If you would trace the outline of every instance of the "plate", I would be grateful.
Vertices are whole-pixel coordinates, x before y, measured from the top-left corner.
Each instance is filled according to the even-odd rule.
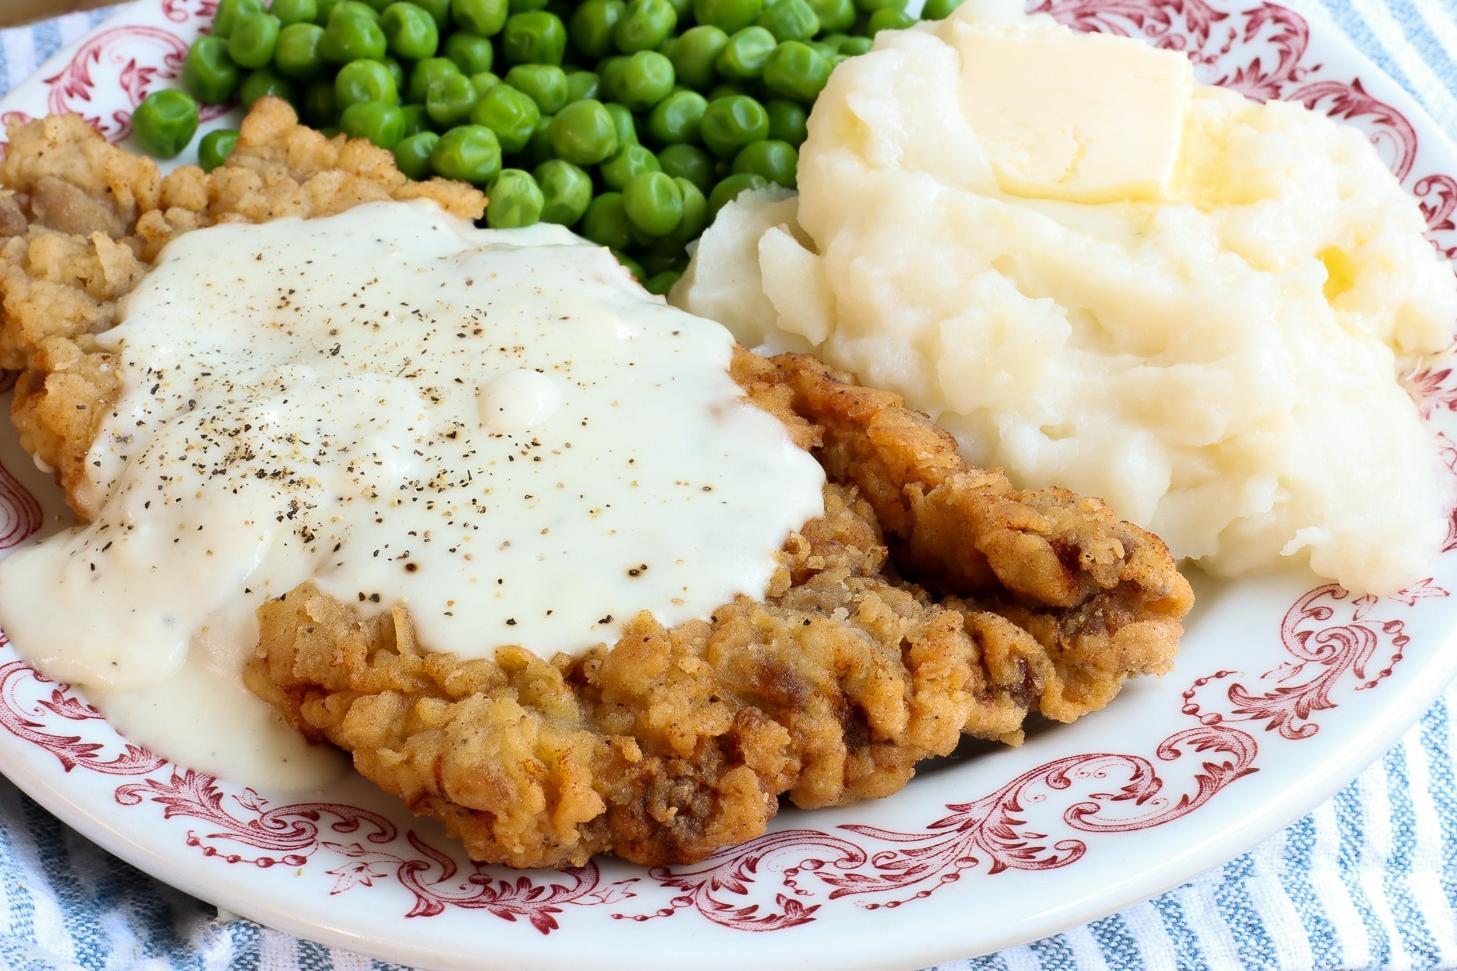
[[[1357,597],[1304,573],[1269,574],[1226,583],[1195,579],[1199,600],[1174,672],[1132,684],[1111,707],[1072,726],[1039,726],[1020,749],[980,748],[928,766],[906,790],[888,799],[836,810],[781,813],[767,834],[693,866],[642,869],[605,859],[574,870],[521,872],[469,863],[442,833],[353,777],[313,798],[258,791],[164,761],[121,738],[76,691],[41,677],[0,641],[0,770],[40,803],[101,846],[180,889],[272,927],[393,961],[438,968],[740,968],[753,965],[810,969],[912,967],[1016,945],[1106,915],[1232,858],[1330,795],[1393,742],[1457,671],[1457,517],[1455,512],[1443,555],[1423,580],[1388,598]],[[1251,0],[1037,0],[1038,6],[1077,28],[1124,33],[1191,54],[1200,77],[1258,97],[1300,101],[1365,131],[1426,215],[1432,243],[1457,258],[1457,153],[1415,103],[1340,37],[1321,35],[1293,8]],[[129,137],[131,110],[151,88],[170,81],[212,9],[212,0],[139,0],[54,59],[0,103],[4,121],[76,111],[113,141]],[[0,437],[0,551],[68,521],[55,487],[28,462],[8,428]],[[1439,435],[1446,466],[1457,476],[1457,369],[1443,365],[1408,373],[1406,383]]]

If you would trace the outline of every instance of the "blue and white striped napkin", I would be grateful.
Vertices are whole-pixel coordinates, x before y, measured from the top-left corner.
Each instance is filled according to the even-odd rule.
[[[1324,805],[1255,849],[1203,877],[1115,915],[1032,944],[937,969],[1020,969],[1389,968],[1457,968],[1457,691],[1455,686],[1376,764]],[[0,778],[0,965],[7,969],[246,969],[322,971],[393,967],[234,919],[220,919],[213,908],[151,879],[84,840]],[[1392,77],[1414,94],[1448,133],[1457,134],[1457,0],[1282,0],[1303,10],[1320,28],[1344,31]],[[53,52],[86,32],[105,12],[65,16],[30,28],[0,31],[0,93],[22,80]]]

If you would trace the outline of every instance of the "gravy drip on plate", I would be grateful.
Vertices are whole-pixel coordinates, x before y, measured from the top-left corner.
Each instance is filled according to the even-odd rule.
[[[546,656],[614,640],[628,618],[645,609],[668,626],[702,616],[738,595],[762,596],[788,533],[822,512],[822,471],[771,416],[748,404],[727,371],[733,339],[720,325],[676,310],[638,288],[608,252],[553,226],[503,232],[478,230],[424,202],[370,204],[330,218],[216,226],[179,237],[123,305],[123,323],[99,338],[117,357],[123,391],[89,455],[97,517],[0,562],[0,621],[22,652],[50,676],[83,684],[124,732],[175,759],[259,784],[302,784],[315,777],[307,768],[278,769],[279,750],[256,737],[271,732],[305,762],[302,746],[238,682],[239,669],[257,641],[256,606],[306,581],[372,612],[405,602],[424,646],[473,659],[515,643]]]

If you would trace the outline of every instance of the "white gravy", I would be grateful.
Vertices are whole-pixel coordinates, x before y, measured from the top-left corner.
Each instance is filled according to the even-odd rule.
[[[489,657],[500,644],[518,644],[546,656],[616,639],[628,617],[646,609],[668,626],[701,616],[739,594],[762,596],[786,535],[822,512],[822,471],[772,417],[748,404],[727,372],[733,340],[723,326],[676,310],[638,288],[608,253],[556,227],[483,232],[425,202],[370,204],[330,218],[216,226],[178,237],[123,305],[122,323],[99,339],[117,354],[122,393],[89,454],[91,522],[23,549],[0,564],[0,622],[21,652],[50,676],[83,685],[125,733],[177,761],[258,785],[316,785],[330,768],[240,685],[238,673],[257,641],[256,607],[307,580],[369,612],[407,603],[423,646],[469,658]]]

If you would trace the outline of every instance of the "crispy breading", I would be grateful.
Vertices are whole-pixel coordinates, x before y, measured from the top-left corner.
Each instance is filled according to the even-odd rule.
[[[792,411],[821,429],[816,453],[831,479],[853,483],[868,500],[886,536],[898,571],[944,596],[945,607],[995,612],[1034,636],[1046,652],[1046,660],[1033,659],[1043,715],[1066,722],[1109,703],[1126,676],[1164,671],[1194,596],[1159,537],[1119,519],[1102,501],[1057,488],[1017,491],[1001,471],[972,468],[960,457],[953,437],[920,414],[907,409],[898,395],[857,385],[852,378],[807,355],[783,355],[767,362],[744,355],[738,371],[754,370],[753,382],[790,388]]]
[[[478,218],[486,198],[467,184],[442,180],[410,182],[396,168],[391,154],[362,139],[330,138],[302,125],[286,102],[266,97],[256,103],[242,123],[236,149],[225,165],[207,174],[195,166],[182,166],[163,178],[152,160],[110,145],[77,116],[59,115],[12,126],[0,173],[0,369],[22,370],[11,409],[25,449],[55,469],[74,511],[88,516],[98,499],[85,488],[84,459],[101,416],[116,394],[115,371],[91,338],[118,322],[118,301],[136,285],[166,242],[182,232],[216,223],[330,215],[365,202],[428,197],[459,217]]]
[[[1017,492],[998,474],[968,468],[941,432],[891,394],[862,388],[810,358],[788,355],[767,360],[739,351],[733,370],[753,401],[779,416],[799,444],[813,450],[827,468],[826,511],[787,542],[774,583],[761,603],[741,597],[703,621],[665,630],[643,613],[614,645],[546,662],[517,647],[501,648],[494,660],[459,661],[416,644],[405,609],[375,619],[306,585],[260,610],[260,654],[247,671],[248,684],[309,736],[350,750],[357,770],[419,813],[438,817],[475,858],[519,866],[579,863],[599,851],[646,863],[687,863],[763,831],[781,796],[809,809],[891,794],[908,782],[918,761],[953,751],[960,733],[1016,744],[1030,710],[1066,722],[1108,703],[1128,676],[1167,670],[1193,596],[1159,540],[1113,517],[1102,504],[1061,491]]]
[[[946,435],[892,394],[867,389],[807,356],[761,358],[739,350],[732,371],[751,401],[773,414],[826,468],[825,513],[789,537],[766,596],[724,604],[710,618],[666,630],[644,612],[615,644],[545,660],[519,647],[504,646],[489,660],[462,661],[419,644],[403,606],[377,616],[303,586],[261,607],[259,650],[244,679],[307,737],[349,750],[358,771],[420,813],[439,818],[476,859],[525,866],[574,864],[602,851],[645,863],[686,863],[761,833],[784,799],[809,809],[887,795],[907,784],[920,760],[952,752],[963,734],[1017,745],[1030,713],[1068,722],[1109,702],[1127,677],[1167,670],[1193,597],[1161,542],[1090,500],[1060,490],[1016,491],[999,472],[969,468]],[[81,465],[116,391],[112,361],[95,343],[168,238],[216,222],[330,214],[369,200],[429,196],[457,215],[479,216],[485,198],[454,182],[408,183],[381,149],[304,129],[284,104],[265,99],[247,117],[234,157],[210,175],[185,167],[161,179],[153,163],[109,146],[76,119],[48,119],[14,129],[0,179],[0,365],[24,367],[13,412],[27,449],[53,466],[80,516],[95,508]]]
[[[880,576],[883,557],[869,509],[847,489],[829,487],[826,514],[791,539],[765,602],[740,598],[703,620],[666,630],[644,612],[634,619],[614,646],[545,661],[518,647],[502,648],[493,660],[462,661],[418,646],[403,608],[373,619],[306,586],[260,609],[260,658],[248,669],[247,682],[311,738],[328,740],[350,751],[358,771],[420,812],[438,817],[475,858],[523,866],[581,863],[594,853],[610,851],[644,864],[692,860],[762,832],[784,792],[800,806],[815,807],[890,794],[908,782],[916,760],[953,751],[971,706],[972,645],[960,613],[943,609]]]

